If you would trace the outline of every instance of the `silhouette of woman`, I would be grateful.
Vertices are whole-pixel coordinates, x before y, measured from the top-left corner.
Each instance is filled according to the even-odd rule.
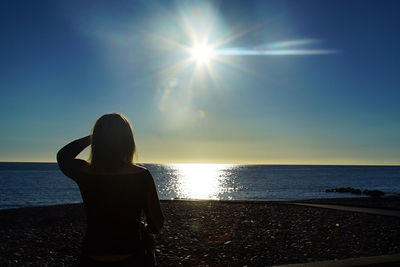
[[[91,136],[87,136],[72,142],[63,147],[57,154],[57,160],[60,168],[64,174],[72,179],[78,184],[83,199],[87,222],[87,230],[83,241],[80,262],[80,266],[136,266],[155,265],[154,250],[154,238],[152,234],[157,234],[161,229],[164,221],[153,179],[148,169],[133,164],[133,156],[136,148],[132,129],[128,120],[121,114],[113,113],[104,115],[98,119],[94,126]],[[81,151],[91,144],[91,163],[75,158]],[[146,215],[147,227],[142,222],[142,211]]]

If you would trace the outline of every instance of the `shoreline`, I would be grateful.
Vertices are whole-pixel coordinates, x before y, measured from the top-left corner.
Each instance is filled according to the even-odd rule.
[[[400,253],[400,233],[398,229],[400,218],[292,205],[288,202],[274,201],[235,201],[203,200],[162,200],[161,204],[165,219],[164,230],[157,237],[157,259],[160,266],[187,265],[193,266],[206,265],[259,266],[311,262],[317,261],[352,258]],[[0,259],[0,266],[40,265],[74,266],[80,250],[80,245],[85,229],[85,218],[82,204],[65,204],[61,205],[19,208],[0,211],[0,254],[7,256]],[[361,206],[365,202],[379,204],[382,200],[364,197],[359,199],[354,198],[303,200],[297,202],[314,201],[332,201],[345,203],[350,199]],[[388,201],[395,205],[398,199]]]
[[[343,205],[349,206],[377,208],[388,209],[400,210],[400,194],[391,195],[380,197],[375,197],[365,196],[361,197],[357,196],[345,197],[347,196],[340,197],[318,198],[312,198],[292,200],[237,200],[215,199],[196,199],[182,198],[164,199],[160,199],[160,203],[179,202],[177,201],[188,202],[209,202],[232,203],[251,204],[286,203],[292,203],[296,202],[301,203],[313,203]],[[80,202],[78,203],[68,203],[49,205],[27,206],[8,208],[0,208],[0,214],[2,211],[13,210],[34,208],[41,207],[54,207],[68,205],[81,205],[84,203]]]

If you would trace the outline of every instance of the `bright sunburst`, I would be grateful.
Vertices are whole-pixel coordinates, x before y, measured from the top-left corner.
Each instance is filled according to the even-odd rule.
[[[309,46],[318,44],[322,40],[315,38],[292,39],[273,42],[252,44],[244,46],[234,46],[236,39],[243,38],[250,32],[258,29],[261,25],[255,25],[240,31],[232,32],[230,27],[224,23],[216,8],[202,0],[202,4],[190,5],[183,5],[179,11],[175,27],[170,27],[174,30],[165,31],[165,25],[160,25],[160,34],[152,35],[161,49],[167,49],[169,53],[165,53],[166,63],[160,69],[160,78],[167,80],[161,91],[160,111],[164,112],[168,108],[176,110],[178,114],[187,115],[192,103],[193,92],[199,88],[211,88],[221,92],[228,90],[226,75],[233,74],[232,70],[253,75],[258,75],[258,69],[250,69],[245,65],[243,60],[237,60],[233,57],[258,56],[289,56],[322,55],[339,53],[339,51],[330,49],[316,49]],[[203,106],[200,117],[204,119],[205,112]],[[198,114],[197,111],[191,114]],[[168,104],[176,101],[174,104]]]
[[[214,57],[215,53],[212,47],[206,44],[199,44],[194,46],[191,48],[192,60],[199,64],[208,64],[213,57]]]

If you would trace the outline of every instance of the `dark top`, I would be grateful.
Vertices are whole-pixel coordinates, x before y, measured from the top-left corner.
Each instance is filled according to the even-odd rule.
[[[159,201],[153,179],[150,173],[146,168],[136,167],[129,172],[111,173],[97,173],[92,170],[86,161],[74,158],[88,145],[87,141],[82,138],[67,145],[58,152],[57,157],[58,164],[63,173],[75,181],[78,185],[83,199],[87,220],[87,229],[83,244],[83,252],[88,254],[96,255],[128,254],[135,251],[139,245],[140,233],[140,222],[142,211],[144,211],[148,225],[147,230],[152,233],[157,233],[161,229],[163,222],[163,216],[160,208]]]

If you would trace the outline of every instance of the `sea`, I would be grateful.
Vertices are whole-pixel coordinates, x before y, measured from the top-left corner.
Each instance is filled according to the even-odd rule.
[[[349,187],[372,190],[380,190],[389,195],[400,194],[400,166],[377,166],[291,165],[241,165],[219,164],[141,164],[152,173],[160,199],[208,199],[231,200],[257,200],[280,201],[300,200],[316,198],[360,197],[349,193],[325,193],[326,189],[341,187]],[[57,163],[18,163],[0,162],[0,209],[4,209],[83,202],[82,201],[78,186],[61,172]]]

